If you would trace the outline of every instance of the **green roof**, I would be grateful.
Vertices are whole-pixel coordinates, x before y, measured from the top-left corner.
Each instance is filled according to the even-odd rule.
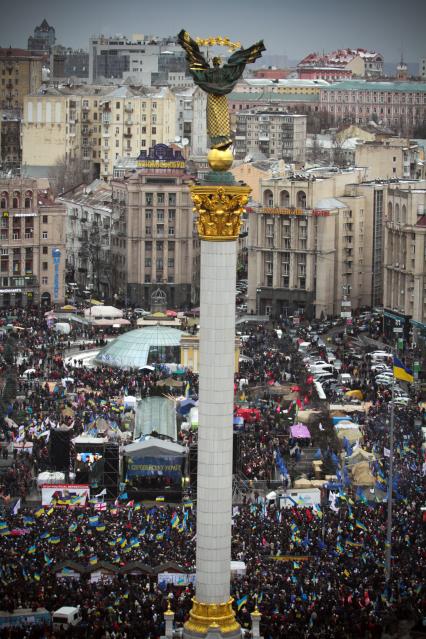
[[[280,93],[264,92],[260,93],[244,92],[231,92],[228,97],[230,101],[244,101],[251,102],[261,101],[294,102],[319,102],[319,93],[314,94],[310,93],[309,94],[295,93]]]
[[[361,90],[374,91],[399,92],[426,92],[426,82],[388,82],[384,81],[370,82],[362,80],[348,80],[346,81],[336,82],[327,86],[321,87],[322,90],[341,91]]]

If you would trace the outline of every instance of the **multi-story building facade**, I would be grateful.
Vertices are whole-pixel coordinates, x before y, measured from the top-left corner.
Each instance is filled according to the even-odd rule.
[[[247,154],[259,152],[269,159],[279,160],[283,159],[287,162],[304,163],[305,159],[306,139],[306,116],[281,113],[264,109],[250,110],[236,114],[235,155],[236,159],[243,159]]]
[[[87,86],[57,89],[51,88],[41,94],[26,96],[25,103],[22,140],[23,160],[30,175],[47,175],[58,161],[79,161],[84,174],[107,179],[113,175],[114,163],[118,157],[138,157],[140,150],[146,150],[158,143],[168,143],[174,140],[176,133],[176,96],[167,88],[149,91],[137,91],[128,86],[112,89],[107,86]]]
[[[47,23],[45,18],[40,25],[35,27],[33,35],[28,38],[28,45],[27,47],[29,51],[43,51],[49,52],[55,44],[56,39],[55,32],[55,28]]]
[[[161,39],[154,36],[133,35],[131,40],[126,36],[110,36],[99,35],[89,37],[89,84],[105,80],[125,80],[130,77],[133,82],[142,84],[148,87],[152,85],[152,75],[169,71],[185,71],[184,57],[181,47],[177,45],[175,36]],[[170,55],[176,55],[176,61],[170,60]]]
[[[397,335],[419,346],[426,355],[426,216],[426,181],[403,181],[387,185],[385,196],[384,257],[384,331],[390,339],[396,339],[393,330],[397,324],[403,329],[402,335]]]
[[[355,49],[350,49],[346,48],[337,50],[330,53],[311,53],[298,63],[297,67],[299,78],[304,79],[323,79],[331,81],[349,79],[352,77],[382,77],[384,60],[381,54],[361,48]]]
[[[138,169],[121,179],[112,179],[113,199],[125,210],[126,230],[126,246],[127,298],[128,302],[137,306],[149,307],[152,293],[159,288],[166,294],[168,307],[189,307],[196,304],[198,298],[199,278],[199,241],[194,230],[194,219],[189,189],[190,176],[185,170],[185,161],[180,152],[164,145],[157,145],[140,159]]]
[[[17,172],[21,164],[21,120],[16,111],[0,111],[0,169],[4,172],[12,171],[12,174]]]
[[[115,241],[118,237],[119,229],[117,225],[118,219],[113,218],[112,189],[110,185],[102,180],[96,180],[88,185],[81,185],[69,192],[63,194],[58,200],[63,203],[67,211],[67,221],[66,244],[67,249],[66,272],[66,281],[76,283],[81,290],[88,289],[92,291],[95,296],[111,300],[120,295],[120,289],[122,285],[116,258],[117,250]]]
[[[64,281],[66,252],[65,239],[66,217],[65,207],[55,202],[48,192],[38,189],[36,180],[25,178],[12,179],[0,179],[0,307],[7,308],[22,306],[41,305],[49,307],[53,304],[61,306],[64,302]]]
[[[422,157],[421,150],[416,142],[401,138],[393,137],[385,140],[367,141],[355,145],[354,161],[356,166],[366,168],[366,179],[386,179],[395,178],[418,179],[424,176],[424,163]]]
[[[323,171],[308,171],[303,174],[261,180],[261,202],[249,210],[248,271],[248,311],[285,316],[298,311],[311,318],[339,314],[342,300],[347,295],[354,309],[369,304],[380,294],[381,279],[381,234],[376,230],[382,222],[380,206],[369,206],[363,193],[355,192],[363,177],[363,170],[355,170],[330,173]]]
[[[88,78],[89,66],[89,55],[87,51],[81,50],[74,50],[60,46],[55,46],[50,57],[50,72],[51,70],[50,80],[60,81],[69,78]]]
[[[367,124],[373,120],[389,127],[400,135],[413,135],[413,131],[424,123],[426,119],[426,83],[416,82],[368,82],[360,80],[352,80],[335,83],[320,89],[320,109],[334,119],[335,124],[349,123],[360,124]]]
[[[0,110],[14,110],[20,113],[23,107],[24,97],[29,94],[39,90],[42,83],[42,73],[43,57],[39,55],[34,55],[29,51],[23,49],[9,48],[0,48]]]

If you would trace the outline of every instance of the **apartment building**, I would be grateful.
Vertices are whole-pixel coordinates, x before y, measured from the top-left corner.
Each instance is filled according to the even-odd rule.
[[[334,83],[320,89],[320,109],[330,115],[334,120],[336,124],[348,123],[361,124],[367,124],[372,120],[389,127],[400,135],[412,135],[415,128],[422,125],[426,118],[426,83],[418,82],[386,82],[355,80]]]
[[[185,71],[186,67],[184,55],[181,48],[176,42],[176,37],[168,37],[161,39],[155,36],[147,36],[135,33],[131,38],[119,35],[114,36],[94,35],[89,38],[89,83],[107,80],[125,80],[131,78],[132,82],[136,82],[148,87],[152,85],[152,75],[170,71]],[[175,60],[170,59],[175,56]]]
[[[16,111],[0,111],[0,167],[2,171],[7,172],[11,171],[15,172],[19,169],[21,162],[21,138],[20,134],[21,128],[21,121],[19,116]]]
[[[38,91],[42,83],[42,74],[43,56],[33,54],[27,50],[13,48],[0,48],[0,110],[14,110],[21,112],[23,107],[24,97],[29,94]]]
[[[367,141],[355,145],[354,161],[356,166],[366,168],[366,179],[384,179],[395,178],[418,179],[424,177],[424,163],[422,151],[417,143],[406,138],[400,138],[394,137],[383,140]]]
[[[81,185],[57,198],[66,206],[67,216],[66,243],[67,250],[66,269],[66,276],[67,282],[75,282],[81,290],[88,289],[92,291],[95,297],[112,300],[116,296],[121,296],[123,286],[120,271],[124,269],[124,254],[120,260],[116,258],[120,252],[115,249],[118,245],[115,240],[119,238],[118,216],[113,217],[112,192],[111,185],[102,180],[95,180],[91,184]]]
[[[260,180],[261,202],[249,210],[248,267],[248,310],[256,313],[288,316],[298,311],[311,318],[338,314],[345,294],[355,308],[371,303],[375,281],[371,274],[374,268],[379,268],[373,261],[373,251],[378,249],[378,235],[374,247],[371,242],[374,219],[362,193],[348,192],[346,185],[362,183],[363,170],[353,169],[349,171],[332,172],[319,170]],[[375,275],[381,281],[380,271]]]
[[[306,123],[307,119],[305,115],[296,115],[263,109],[241,112],[236,115],[235,150],[235,159],[243,159],[249,154],[260,153],[267,158],[277,160],[283,159],[287,162],[292,162],[303,164],[305,160],[306,140]]]
[[[426,181],[401,181],[387,185],[385,196],[384,253],[384,329],[390,340],[395,338],[393,330],[398,322],[403,331],[400,336],[419,346],[425,352],[426,350],[426,186]]]
[[[113,198],[124,212],[126,224],[127,301],[135,305],[149,308],[152,292],[159,289],[166,294],[168,306],[181,308],[197,304],[199,294],[199,242],[194,227],[194,219],[189,189],[191,177],[186,171],[186,164],[181,152],[165,145],[157,144],[139,158],[137,170],[119,179],[112,179]]]
[[[9,308],[39,305],[49,307],[53,304],[61,306],[64,302],[64,282],[66,251],[65,239],[66,235],[66,212],[64,207],[54,201],[48,191],[39,189],[36,180],[27,178],[0,179],[0,308]]]
[[[149,91],[139,91],[127,86],[120,87],[83,85],[79,87],[49,88],[45,92],[26,96],[22,132],[22,159],[30,175],[46,177],[58,161],[79,162],[84,175],[108,179],[112,176],[114,164],[118,157],[137,157],[141,150],[146,150],[158,143],[173,141],[176,135],[176,97],[168,88]]]

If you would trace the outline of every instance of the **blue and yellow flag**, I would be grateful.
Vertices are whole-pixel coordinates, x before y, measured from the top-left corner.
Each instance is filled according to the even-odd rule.
[[[44,512],[45,512],[43,507],[40,508],[40,509],[35,512],[35,516],[38,518],[44,514]]]
[[[248,599],[248,595],[244,595],[244,596],[237,600],[237,609],[239,610],[247,603]]]
[[[179,524],[180,520],[179,516],[176,514],[172,517],[171,522],[172,529],[173,528],[177,528]]]
[[[393,374],[395,378],[399,380],[408,382],[413,384],[414,379],[413,372],[401,362],[398,358],[394,356],[393,361]]]
[[[98,556],[94,555],[90,557],[89,561],[90,565],[96,565],[98,561],[97,557]]]
[[[365,532],[367,532],[367,528],[366,527],[361,521],[357,520],[355,520],[355,526]]]
[[[33,545],[29,548],[27,552],[29,553],[27,554],[35,554],[36,550],[36,546],[35,544]]]

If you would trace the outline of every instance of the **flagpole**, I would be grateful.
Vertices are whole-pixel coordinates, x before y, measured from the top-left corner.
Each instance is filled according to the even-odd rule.
[[[386,582],[389,583],[391,576],[391,564],[392,542],[392,510],[393,488],[393,469],[394,447],[394,408],[395,386],[395,381],[394,364],[392,361],[392,371],[393,375],[392,386],[391,405],[390,428],[390,436],[389,447],[390,451],[389,460],[388,488],[387,495],[387,528],[385,548],[385,572]]]

